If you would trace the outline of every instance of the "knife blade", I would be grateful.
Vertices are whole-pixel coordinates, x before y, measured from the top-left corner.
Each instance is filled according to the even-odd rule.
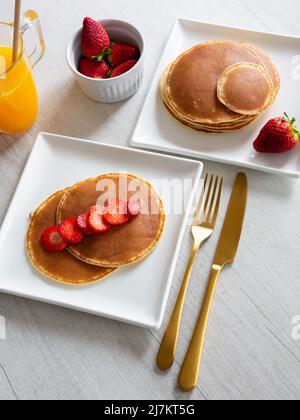
[[[248,188],[248,183],[246,174],[240,172],[237,176],[233,189],[222,230],[214,259],[214,264],[223,267],[228,264],[233,263],[238,249],[244,222],[247,204]]]

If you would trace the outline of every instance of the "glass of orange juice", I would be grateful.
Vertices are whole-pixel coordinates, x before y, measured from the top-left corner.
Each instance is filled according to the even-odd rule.
[[[38,16],[35,11],[28,11],[22,17],[19,38],[19,47],[17,60],[13,63],[12,57],[13,53],[13,25],[8,23],[0,23],[0,133],[12,134],[22,132],[28,130],[34,123],[37,117],[38,111],[38,96],[32,70],[44,55],[45,45]],[[32,53],[27,53],[24,44],[23,35],[27,30],[31,31],[32,47]]]

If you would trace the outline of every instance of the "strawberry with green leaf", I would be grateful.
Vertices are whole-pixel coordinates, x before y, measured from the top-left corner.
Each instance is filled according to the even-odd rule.
[[[104,27],[100,23],[93,19],[86,17],[83,23],[83,27],[81,47],[83,53],[85,57],[92,59],[94,57],[102,57],[102,59],[105,57],[110,47],[110,39]]]
[[[263,128],[254,143],[254,148],[257,152],[262,153],[276,153],[278,154],[287,152],[293,150],[297,145],[300,140],[300,133],[296,126],[296,119],[294,118],[290,119],[288,115],[284,113],[284,117],[280,117],[270,120]]]

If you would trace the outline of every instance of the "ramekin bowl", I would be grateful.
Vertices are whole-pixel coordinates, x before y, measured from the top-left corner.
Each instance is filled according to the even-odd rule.
[[[90,98],[98,102],[105,103],[115,103],[123,101],[134,95],[140,87],[143,79],[145,54],[145,44],[143,36],[140,31],[131,24],[121,20],[106,19],[99,21],[105,28],[113,41],[123,42],[131,44],[138,47],[140,51],[140,57],[136,65],[126,73],[118,77],[109,79],[95,79],[87,77],[80,73],[78,69],[81,55],[81,45],[82,29],[78,30],[73,36],[68,45],[66,54],[68,64],[74,76],[83,92]]]

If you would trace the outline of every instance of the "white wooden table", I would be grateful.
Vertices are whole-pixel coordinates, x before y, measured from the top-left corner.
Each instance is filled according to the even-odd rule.
[[[7,319],[7,339],[0,342],[0,399],[277,399],[298,399],[300,395],[300,342],[292,339],[292,318],[300,313],[300,263],[299,252],[300,190],[298,181],[248,171],[250,191],[247,221],[237,260],[233,267],[226,270],[222,276],[209,326],[201,377],[198,388],[189,396],[180,392],[176,386],[177,376],[201,302],[218,235],[206,245],[198,259],[187,301],[176,364],[168,375],[160,374],[155,367],[155,357],[163,331],[158,332],[148,331],[75,312],[9,296],[0,295],[0,314]],[[100,2],[96,0],[54,0],[50,1],[23,0],[23,9],[34,8],[40,13],[47,46],[46,56],[35,71],[40,94],[40,115],[35,127],[28,133],[18,136],[0,136],[0,223],[2,221],[38,131],[46,131],[122,145],[127,145],[173,21],[178,15],[216,23],[300,35],[300,0],[263,0],[215,0],[211,2],[196,0],[137,0]],[[126,103],[111,106],[99,105],[85,98],[72,79],[65,61],[65,46],[85,15],[96,17],[117,17],[130,20],[142,29],[146,38],[148,50],[145,81],[139,93]],[[205,162],[205,170],[224,174],[226,182],[222,213],[223,218],[230,187],[239,168]],[[187,231],[168,308],[168,314],[175,298],[191,245],[190,235]],[[11,0],[1,0],[0,21],[12,21]]]

